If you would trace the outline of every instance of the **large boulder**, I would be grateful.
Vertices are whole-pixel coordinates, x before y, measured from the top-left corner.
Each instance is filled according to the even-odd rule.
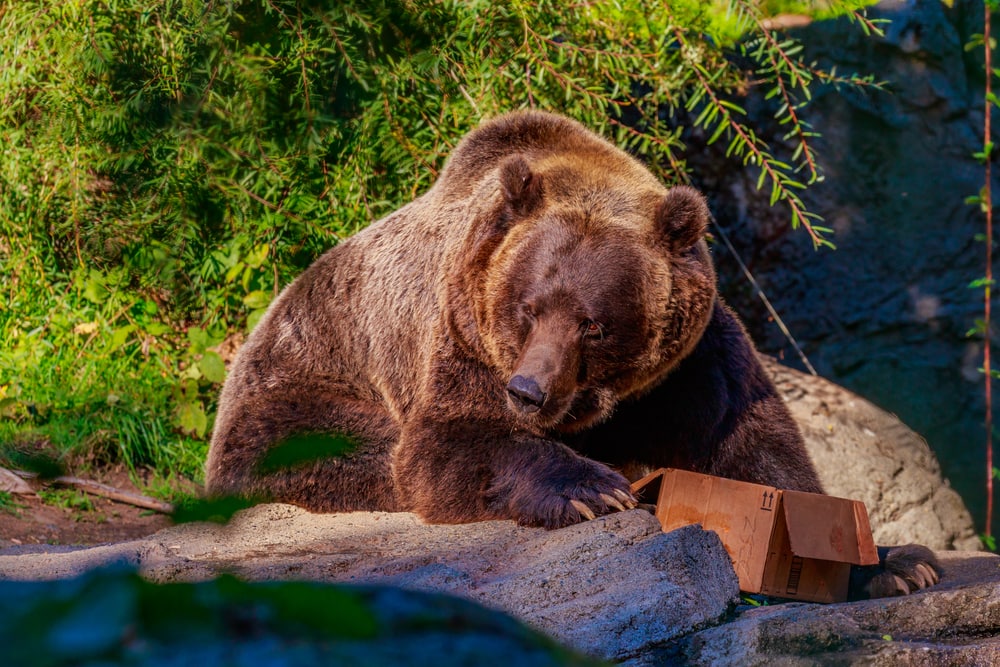
[[[791,369],[763,356],[763,361],[802,431],[808,449],[828,494],[865,501],[876,543],[886,545],[921,543],[933,549],[977,550],[981,548],[971,517],[961,498],[942,477],[940,467],[925,440],[896,417],[857,395],[827,380]]]

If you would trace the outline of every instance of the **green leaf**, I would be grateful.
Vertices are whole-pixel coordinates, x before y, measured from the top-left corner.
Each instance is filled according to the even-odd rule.
[[[199,362],[199,366],[204,377],[211,382],[216,383],[221,383],[225,380],[226,372],[224,361],[218,353],[211,351],[206,351]]]
[[[177,423],[184,432],[201,438],[205,436],[207,429],[208,421],[207,416],[200,401],[196,400],[182,401],[178,407]]]
[[[272,298],[270,293],[259,290],[248,293],[243,299],[244,304],[253,309],[259,309],[266,308],[269,304]]]
[[[267,311],[267,308],[261,308],[251,312],[247,318],[247,331],[249,332],[253,330]]]
[[[305,433],[292,436],[270,449],[259,465],[259,472],[266,474],[283,469],[311,463],[320,459],[342,456],[351,452],[356,449],[359,443],[348,436],[340,434],[324,433]]]
[[[242,262],[237,262],[231,267],[227,271],[224,279],[227,284],[233,282],[240,272],[244,270],[245,264]]]
[[[268,255],[270,248],[269,244],[264,243],[256,246],[247,256],[245,261],[247,265],[253,268],[260,268],[266,259]]]
[[[145,325],[145,332],[152,336],[162,336],[172,331],[171,327],[161,322],[151,322]]]
[[[110,343],[108,347],[108,351],[114,351],[121,347],[127,340],[129,336],[137,327],[132,324],[128,324],[118,328],[113,333]]]
[[[97,270],[92,270],[89,277],[86,282],[83,293],[85,298],[95,304],[101,304],[107,299],[109,292],[103,276]]]
[[[250,499],[228,496],[219,498],[203,499],[191,498],[177,504],[171,517],[174,523],[209,522],[223,524],[227,523],[236,512],[256,505],[258,501]]]
[[[728,124],[724,123],[719,123],[713,133],[710,137],[707,142],[709,144],[713,144],[728,128]]]
[[[208,334],[205,330],[199,327],[190,327],[187,331],[187,336],[190,343],[190,352],[193,354],[200,354],[204,351],[206,347],[210,345]]]

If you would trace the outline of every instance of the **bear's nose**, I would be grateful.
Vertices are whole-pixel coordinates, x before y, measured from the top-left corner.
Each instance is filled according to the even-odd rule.
[[[545,402],[546,396],[535,380],[518,375],[515,375],[510,381],[507,386],[507,390],[509,394],[514,400],[515,405],[528,414],[538,411]]]

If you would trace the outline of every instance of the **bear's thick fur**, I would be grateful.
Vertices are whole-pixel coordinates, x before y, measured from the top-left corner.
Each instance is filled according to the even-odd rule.
[[[324,254],[278,297],[237,356],[222,394],[207,465],[206,484],[212,494],[237,494],[293,503],[315,511],[411,510],[432,523],[509,519],[554,528],[634,504],[627,479],[659,466],[672,466],[790,489],[822,491],[795,424],[762,368],[743,327],[716,295],[714,271],[704,239],[709,213],[701,195],[689,187],[664,188],[639,162],[571,120],[539,112],[520,112],[484,123],[460,142],[434,186],[426,194]],[[274,470],[259,467],[268,450],[299,433],[349,433],[361,444],[351,453]]]

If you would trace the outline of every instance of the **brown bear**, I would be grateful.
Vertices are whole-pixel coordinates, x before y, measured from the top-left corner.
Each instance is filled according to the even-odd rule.
[[[715,276],[705,237],[709,213],[703,197],[691,187],[665,188],[641,163],[571,120],[545,113],[519,111],[485,123],[461,141],[430,191],[324,254],[277,298],[238,354],[222,392],[206,470],[207,491],[289,502],[316,511],[374,510],[415,512],[427,521],[447,523],[497,519],[553,528],[634,506],[628,480],[654,467],[671,466],[789,489],[822,492],[796,426],[758,360],[743,327],[716,295]],[[348,433],[358,445],[352,452],[273,469],[260,464],[274,447],[300,434]],[[875,593],[923,587],[937,577],[932,553],[912,547],[888,554],[891,573],[876,575]]]

